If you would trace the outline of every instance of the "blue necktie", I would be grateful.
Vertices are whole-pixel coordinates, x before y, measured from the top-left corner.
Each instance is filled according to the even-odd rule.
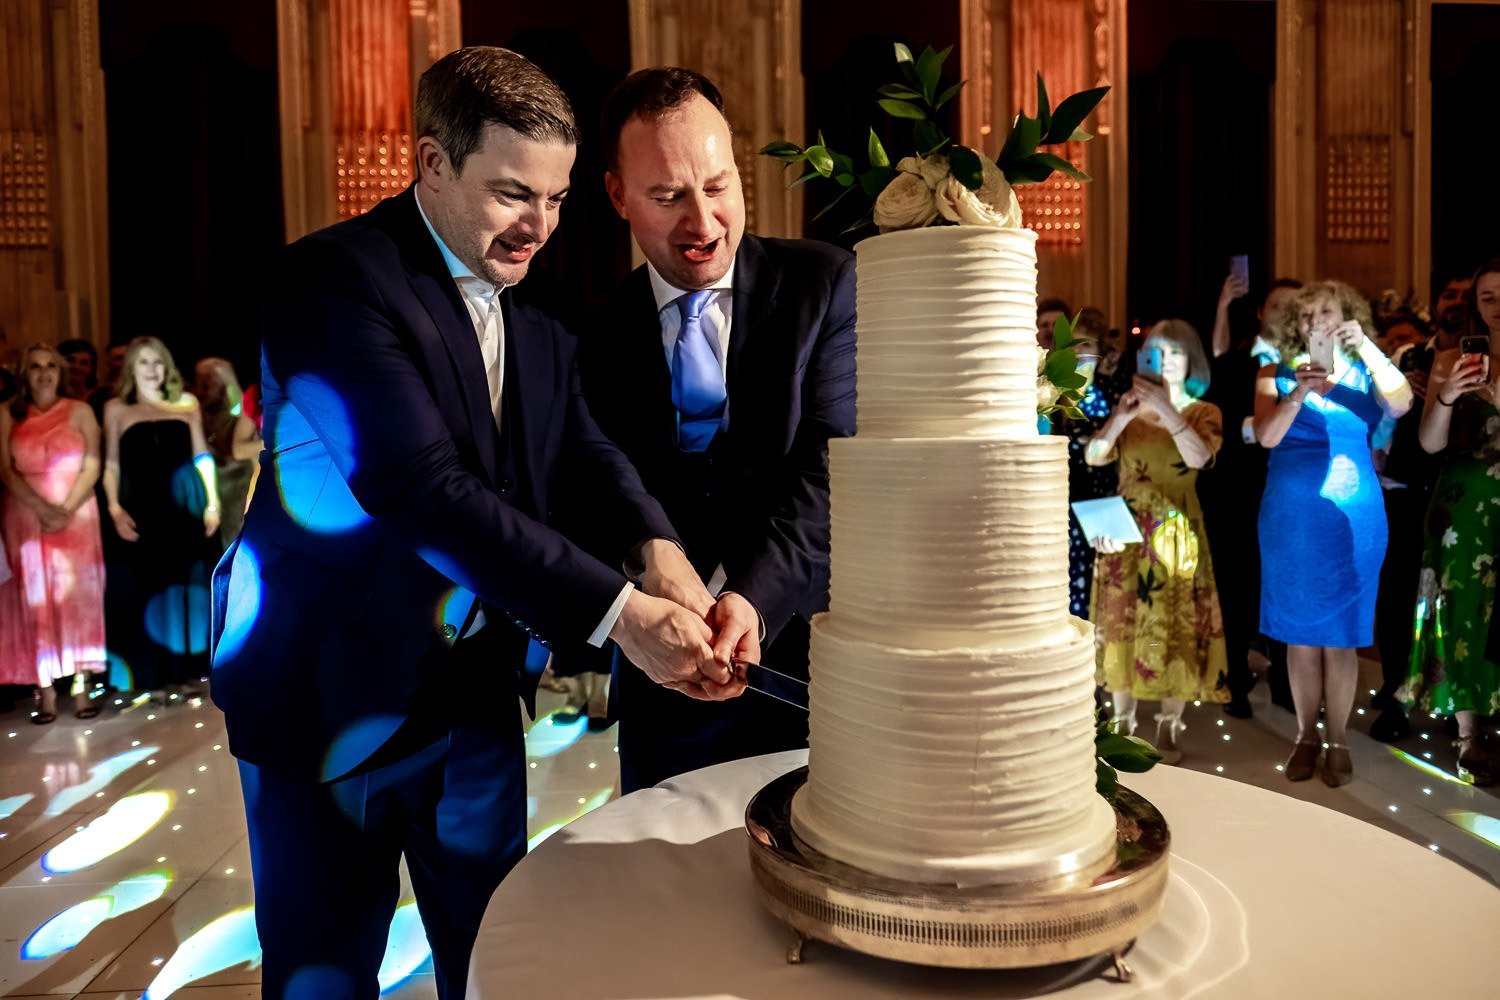
[[[718,360],[712,327],[703,321],[702,312],[714,294],[713,288],[690,292],[676,300],[681,322],[671,359],[672,401],[679,414],[679,444],[683,451],[700,452],[706,450],[720,426],[724,415],[726,393],[723,370]]]

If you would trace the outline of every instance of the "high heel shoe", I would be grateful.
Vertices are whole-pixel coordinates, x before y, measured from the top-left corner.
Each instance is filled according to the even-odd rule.
[[[1327,749],[1322,776],[1324,783],[1330,787],[1339,787],[1350,782],[1352,778],[1352,764],[1347,745],[1330,743]]]
[[[1288,780],[1296,782],[1309,780],[1315,774],[1317,761],[1322,749],[1320,743],[1299,741],[1295,744],[1291,754],[1284,765],[1284,773]]]
[[[1486,741],[1482,733],[1465,737],[1461,737],[1452,744],[1458,752],[1457,771],[1460,780],[1481,787],[1490,786],[1494,781],[1494,774],[1489,762],[1486,750]]]
[[[1180,716],[1159,715],[1154,716],[1157,724],[1155,744],[1162,764],[1175,765],[1181,761],[1183,754],[1178,744],[1177,737],[1186,728]],[[1163,724],[1167,724],[1164,735]]]

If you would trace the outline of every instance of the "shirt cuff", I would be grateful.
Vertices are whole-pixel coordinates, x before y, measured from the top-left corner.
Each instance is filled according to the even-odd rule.
[[[1248,416],[1243,419],[1241,427],[1241,438],[1242,442],[1248,445],[1254,445],[1258,443],[1254,428],[1254,418]]]
[[[589,637],[587,641],[589,645],[597,648],[602,647],[622,612],[630,595],[635,588],[633,583],[627,582],[621,590],[599,625]]]

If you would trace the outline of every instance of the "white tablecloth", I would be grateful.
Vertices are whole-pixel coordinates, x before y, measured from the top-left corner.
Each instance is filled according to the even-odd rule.
[[[612,802],[557,833],[520,864],[491,899],[472,959],[468,994],[473,998],[742,998],[746,1000],[821,1000],[832,997],[1019,997],[1063,994],[1068,998],[1184,997],[1322,1000],[1442,997],[1446,1000],[1500,996],[1493,955],[1500,942],[1500,889],[1424,848],[1340,813],[1231,780],[1168,767],[1124,778],[1164,814],[1172,830],[1171,876],[1160,919],[1128,956],[1137,976],[1130,986],[1106,980],[1098,960],[1017,972],[952,970],[908,966],[811,942],[801,966],[783,961],[792,935],[757,903],[749,870],[743,815],[748,800],[769,780],[804,763],[806,753],[794,751],[708,768]]]

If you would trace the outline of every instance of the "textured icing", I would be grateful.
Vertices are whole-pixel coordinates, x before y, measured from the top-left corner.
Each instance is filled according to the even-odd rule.
[[[810,846],[835,859],[889,877],[932,883],[981,884],[1025,880],[1101,862],[1113,853],[1114,813],[1094,791],[1094,649],[1091,626],[1068,615],[1066,442],[1036,435],[1035,234],[1026,230],[938,227],[882,235],[858,244],[858,437],[831,442],[831,609],[811,626],[810,778],[793,801],[792,826]]]

